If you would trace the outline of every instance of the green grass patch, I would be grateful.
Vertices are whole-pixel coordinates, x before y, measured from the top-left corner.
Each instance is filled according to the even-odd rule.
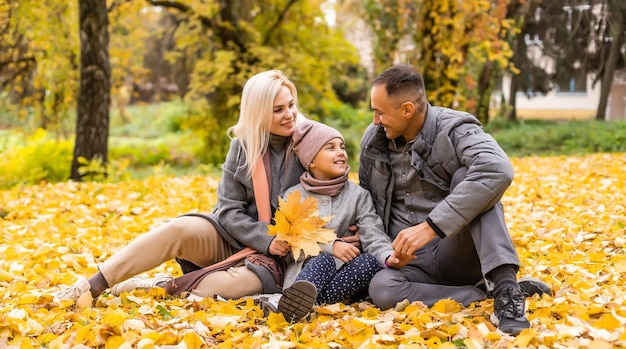
[[[174,100],[174,101],[155,104],[138,104],[127,107],[123,116],[118,108],[111,108],[110,136],[114,137],[155,138],[161,138],[169,134],[182,133],[182,121],[187,115],[189,111],[189,106],[181,100]]]
[[[572,155],[603,152],[612,153],[626,151],[626,121],[612,121],[604,122],[592,120],[584,121],[556,121],[528,120],[513,122],[497,121],[489,122],[485,128],[487,132],[491,133],[509,156],[516,157],[535,155],[543,156],[552,155]]]
[[[119,109],[112,109],[109,135],[109,159],[106,181],[115,181],[127,179],[140,179],[150,176],[174,176],[190,174],[201,174],[220,175],[220,164],[203,164],[198,159],[202,158],[204,142],[191,130],[185,130],[183,126],[190,109],[183,101],[178,101],[149,105],[135,105],[127,107],[124,119],[119,113]],[[514,122],[495,120],[486,125],[485,130],[491,133],[510,157],[561,155],[572,155],[599,152],[626,152],[626,121],[599,122],[594,120],[588,121],[561,121],[523,120]],[[37,130],[34,125],[20,123],[4,125],[5,129],[0,129],[0,189],[20,184],[30,184],[46,181],[54,182],[68,180],[73,150],[73,138],[67,139],[54,132]],[[323,106],[331,116],[322,121],[340,130],[344,135],[353,171],[357,171],[361,135],[371,120],[371,112],[366,108],[356,109],[346,105],[325,102]]]

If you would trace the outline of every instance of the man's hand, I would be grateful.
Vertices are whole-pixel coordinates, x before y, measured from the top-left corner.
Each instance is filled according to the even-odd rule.
[[[271,241],[269,248],[269,253],[273,255],[281,256],[282,257],[286,256],[290,249],[289,243],[285,241],[279,240],[275,238]]]
[[[356,248],[360,248],[361,246],[359,232],[358,227],[355,225],[351,225],[348,229],[352,234],[353,235],[341,237],[341,240],[347,243],[349,243],[356,247]]]
[[[411,261],[417,258],[414,254],[410,255],[400,254],[394,251],[387,259],[387,265],[392,268],[399,269],[405,266]]]
[[[359,249],[351,244],[341,241],[335,241],[333,245],[333,255],[338,258],[343,262],[346,263],[357,257],[360,253]]]
[[[429,226],[427,222],[424,222],[417,225],[401,230],[393,242],[392,246],[397,254],[413,255],[416,250],[424,246],[434,238],[437,236],[434,230]]]

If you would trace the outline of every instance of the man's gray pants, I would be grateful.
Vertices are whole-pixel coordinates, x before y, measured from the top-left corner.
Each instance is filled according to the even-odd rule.
[[[455,236],[442,239],[437,237],[425,246],[415,251],[416,259],[401,269],[383,269],[374,276],[369,287],[369,293],[375,305],[383,309],[388,309],[407,298],[410,302],[420,301],[429,307],[441,299],[452,299],[466,306],[473,302],[487,299],[486,293],[475,286],[494,268],[507,264],[519,269],[519,259],[505,223],[503,207],[500,202],[478,217],[465,229]],[[462,168],[453,175],[451,186],[452,188],[464,178],[468,168]]]

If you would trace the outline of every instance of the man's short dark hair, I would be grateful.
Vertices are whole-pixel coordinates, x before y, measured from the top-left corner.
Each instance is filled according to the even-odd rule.
[[[426,96],[424,83],[422,75],[414,69],[411,65],[405,64],[396,64],[386,70],[375,78],[372,85],[384,85],[388,96],[395,99],[396,97],[404,99],[402,102],[408,101],[415,102],[420,106],[424,106],[426,102]]]

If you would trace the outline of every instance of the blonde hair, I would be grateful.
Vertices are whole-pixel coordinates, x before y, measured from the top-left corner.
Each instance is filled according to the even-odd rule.
[[[240,111],[238,123],[228,129],[228,134],[231,138],[236,137],[241,144],[246,156],[246,161],[248,176],[251,177],[257,162],[263,155],[269,146],[270,132],[273,116],[273,105],[275,98],[284,86],[288,87],[297,106],[297,91],[295,86],[287,77],[284,73],[278,70],[269,70],[257,74],[251,77],[244,85],[240,105]],[[302,118],[300,113],[296,116],[296,123],[299,123]]]

